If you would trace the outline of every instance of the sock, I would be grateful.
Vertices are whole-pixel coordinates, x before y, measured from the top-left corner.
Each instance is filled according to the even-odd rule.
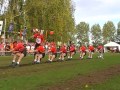
[[[70,56],[67,57],[70,58]]]
[[[37,62],[40,62],[40,60],[37,60]]]
[[[72,60],[72,55],[71,58]]]
[[[48,60],[51,61],[52,63],[52,60]]]
[[[19,62],[17,62],[17,65],[19,65]]]
[[[38,61],[36,60],[35,58],[34,62]]]
[[[11,61],[14,62],[15,62],[15,60]]]
[[[64,58],[61,59],[64,60]]]

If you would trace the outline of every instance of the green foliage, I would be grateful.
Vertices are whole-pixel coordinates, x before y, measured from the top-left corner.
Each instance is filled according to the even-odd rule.
[[[89,24],[84,22],[80,22],[76,27],[77,33],[77,37],[80,41],[81,43],[88,42],[89,42],[89,36],[88,38],[89,28]]]
[[[118,26],[117,33],[117,35],[120,35],[120,21],[117,26]]]
[[[97,45],[101,43],[102,43],[102,33],[101,28],[99,24],[96,24],[91,27],[92,38],[94,42],[95,45]]]
[[[104,24],[103,29],[103,36],[104,42],[106,42],[110,40],[114,40],[115,34],[115,30],[116,30],[114,25],[112,21],[108,21],[108,22]]]
[[[10,22],[13,22],[15,25],[15,31],[19,31],[25,27],[23,26],[26,26],[28,30],[28,31],[34,28],[38,28],[44,30],[45,30],[45,38],[48,40],[54,39],[56,41],[61,41],[65,42],[72,36],[67,32],[74,32],[74,19],[73,15],[74,11],[73,12],[74,8],[72,5],[72,1],[70,0],[24,0],[9,0],[9,5],[7,11],[4,16],[5,17],[7,18],[7,28]],[[51,31],[51,30],[55,32],[54,37],[52,37],[49,35],[49,31]],[[28,38],[33,34],[30,32],[26,35],[28,35]],[[49,38],[50,36],[51,38]]]

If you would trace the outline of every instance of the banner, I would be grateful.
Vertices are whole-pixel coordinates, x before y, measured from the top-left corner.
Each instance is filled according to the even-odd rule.
[[[1,34],[3,25],[3,21],[0,21],[0,36]]]
[[[9,27],[8,32],[12,32],[14,28],[14,24],[12,23],[10,23]]]

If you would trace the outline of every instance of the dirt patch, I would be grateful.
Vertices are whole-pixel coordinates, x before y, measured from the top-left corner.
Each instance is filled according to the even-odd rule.
[[[103,82],[108,79],[112,77],[112,76],[119,75],[120,75],[120,65],[116,65],[118,66],[113,66],[108,68],[108,69],[103,70],[91,73],[88,75],[86,75],[82,76],[84,75],[79,75],[75,78],[71,80],[69,80],[63,83],[60,83],[56,85],[44,88],[45,89],[41,88],[37,89],[40,90],[76,90],[74,89],[78,87],[82,86],[80,87],[85,87],[86,84],[89,85],[97,84]]]

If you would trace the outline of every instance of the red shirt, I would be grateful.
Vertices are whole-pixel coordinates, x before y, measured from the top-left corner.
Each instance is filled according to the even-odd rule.
[[[37,37],[39,34],[40,33],[36,33],[32,36],[35,38],[37,38]]]
[[[85,46],[81,46],[80,49],[81,51],[85,52],[86,51],[86,47]]]
[[[98,45],[98,50],[104,49],[102,48],[104,47],[100,45],[99,47]]]
[[[56,53],[57,51],[56,47],[53,45],[50,47],[50,51],[53,53]]]
[[[70,51],[75,51],[75,46],[73,45],[70,46]]]
[[[36,39],[36,43],[40,44],[41,43],[44,41],[44,37],[43,34],[37,33],[36,33],[32,36]]]
[[[44,46],[39,46],[36,50],[39,52],[43,53],[44,51],[45,53],[45,49]]]
[[[67,47],[63,45],[62,47],[61,45],[60,52],[65,53],[67,52],[66,48]]]
[[[15,49],[13,50],[22,52],[24,49],[24,44],[22,43],[17,43],[16,47],[13,48]]]
[[[94,47],[92,46],[90,46],[88,47],[90,51],[93,51],[94,49]]]

